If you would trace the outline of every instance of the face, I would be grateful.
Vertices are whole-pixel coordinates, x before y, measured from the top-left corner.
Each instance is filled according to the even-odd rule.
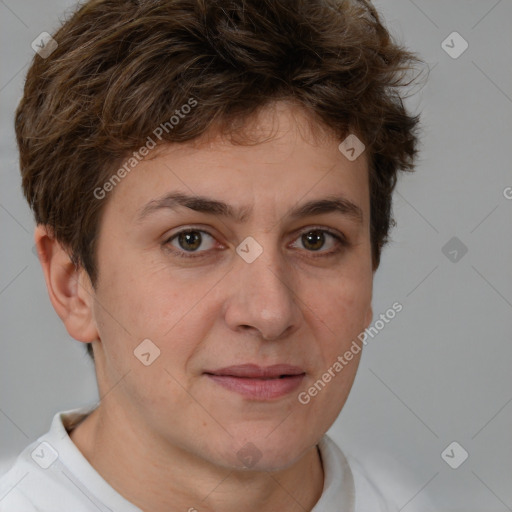
[[[256,468],[269,470],[288,467],[320,439],[335,420],[347,398],[357,370],[360,351],[337,372],[333,367],[371,321],[372,271],[369,217],[370,212],[367,163],[364,154],[350,162],[338,149],[339,141],[325,137],[321,142],[308,136],[301,113],[279,103],[273,115],[268,109],[258,117],[258,129],[275,135],[268,141],[252,146],[234,145],[216,138],[202,144],[174,144],[134,168],[109,194],[101,222],[97,250],[99,276],[92,303],[94,324],[100,341],[95,348],[100,395],[111,391],[104,401],[123,412],[128,423],[144,441],[174,447],[214,464],[230,468],[242,466],[240,456],[252,455]],[[301,209],[307,202],[336,199],[325,207]],[[213,202],[176,200],[175,194],[201,197]]]

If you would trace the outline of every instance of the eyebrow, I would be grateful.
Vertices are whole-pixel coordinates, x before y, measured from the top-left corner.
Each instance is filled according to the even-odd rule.
[[[154,212],[164,209],[174,210],[180,207],[185,207],[198,212],[229,218],[240,223],[246,222],[252,213],[252,208],[246,207],[235,208],[224,202],[209,197],[183,194],[185,193],[175,192],[151,201],[144,206],[137,217],[137,221],[141,221]],[[330,195],[324,198],[309,201],[292,209],[287,216],[292,220],[313,215],[318,215],[330,213],[338,213],[348,217],[359,224],[363,223],[363,211],[359,206],[344,197]]]

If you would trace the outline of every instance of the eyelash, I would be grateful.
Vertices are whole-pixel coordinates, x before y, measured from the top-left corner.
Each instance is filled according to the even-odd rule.
[[[305,251],[310,253],[313,258],[334,256],[341,252],[350,245],[344,236],[334,231],[325,228],[317,227],[312,227],[300,232],[297,238],[310,232],[320,232],[329,234],[335,239],[337,246],[335,249],[328,252],[322,252],[316,255],[314,251]],[[170,243],[181,234],[195,232],[206,233],[209,237],[216,238],[205,230],[197,228],[187,228],[174,234],[161,244],[164,246],[174,255],[181,258],[195,258],[204,257],[204,253],[209,252],[207,251],[186,252],[182,250],[178,250],[171,248]]]

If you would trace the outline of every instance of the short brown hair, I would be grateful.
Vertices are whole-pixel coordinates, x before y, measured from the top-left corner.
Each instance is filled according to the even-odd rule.
[[[159,143],[192,141],[214,127],[229,135],[237,132],[242,124],[270,102],[281,100],[291,101],[305,108],[313,119],[341,139],[352,132],[365,144],[369,167],[372,258],[374,270],[378,267],[382,247],[387,243],[392,217],[392,194],[399,170],[413,171],[417,152],[419,115],[410,115],[405,109],[400,91],[410,70],[422,60],[392,39],[371,2],[366,0],[92,0],[79,7],[53,36],[59,46],[46,59],[36,54],[27,74],[23,98],[17,109],[15,122],[24,194],[34,212],[36,223],[47,225],[69,253],[75,265],[82,265],[95,285],[97,277],[95,246],[104,200],[95,199],[94,191],[103,186],[122,162],[145,143],[157,126],[168,126],[162,132]],[[193,99],[197,102],[192,112],[171,127],[169,121],[179,107]]]

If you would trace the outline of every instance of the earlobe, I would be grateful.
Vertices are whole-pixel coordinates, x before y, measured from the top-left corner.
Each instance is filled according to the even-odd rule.
[[[94,292],[89,279],[84,269],[75,267],[67,252],[55,238],[46,226],[38,225],[35,229],[34,238],[39,258],[43,271],[50,300],[56,312],[61,319],[70,335],[75,339],[82,342],[91,342],[98,339],[98,333],[94,319],[93,308]]]

